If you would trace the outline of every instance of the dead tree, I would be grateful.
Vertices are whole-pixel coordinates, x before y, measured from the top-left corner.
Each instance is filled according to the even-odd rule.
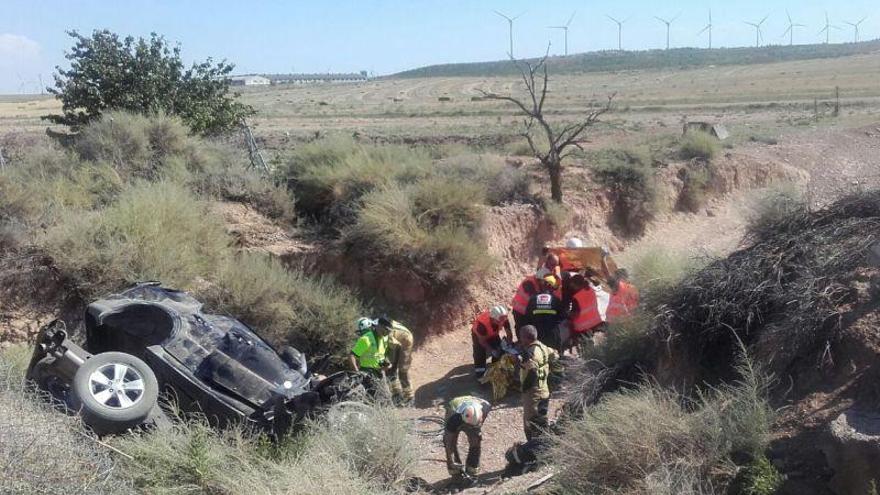
[[[601,115],[610,110],[614,94],[609,97],[605,105],[593,107],[582,117],[573,123],[561,125],[553,125],[545,118],[544,107],[548,92],[548,72],[545,55],[536,64],[512,59],[514,63],[520,71],[528,95],[527,99],[484,92],[484,98],[512,102],[524,116],[522,136],[526,139],[533,154],[547,171],[550,179],[551,189],[551,198],[558,203],[562,203],[562,177],[563,161],[576,150],[581,150],[582,135],[586,129],[595,123]],[[546,146],[536,141],[536,133],[546,139]]]

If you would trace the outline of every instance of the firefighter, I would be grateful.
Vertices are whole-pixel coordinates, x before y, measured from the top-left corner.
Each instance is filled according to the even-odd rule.
[[[606,322],[612,323],[631,314],[639,304],[639,292],[637,288],[628,282],[628,275],[625,269],[618,269],[613,276],[609,277],[609,284],[611,293],[608,307],[606,311]]]
[[[555,348],[559,347],[559,325],[567,319],[568,312],[562,299],[561,285],[559,279],[553,275],[548,275],[541,280],[540,291],[530,298],[526,311],[525,322],[537,328],[540,341]]]
[[[401,323],[383,316],[376,320],[378,325],[385,328],[389,332],[387,356],[391,366],[386,372],[393,399],[398,405],[405,406],[411,405],[413,401],[413,392],[410,380],[409,372],[412,362],[412,355],[414,340],[412,332]]]
[[[482,378],[486,371],[486,363],[489,356],[495,360],[501,356],[502,348],[501,332],[502,328],[508,341],[512,343],[513,339],[507,308],[500,305],[495,305],[479,314],[473,321],[471,329],[473,358],[474,362],[474,372],[477,379]]]
[[[589,334],[597,329],[604,323],[599,310],[596,292],[583,276],[577,275],[571,278],[569,285],[572,292],[571,301],[571,307],[568,320],[572,335],[572,340],[567,347],[576,345],[581,336]]]
[[[527,307],[532,296],[536,294],[540,289],[540,278],[536,274],[528,276],[521,282],[511,303],[512,310],[514,318],[514,325],[517,332],[523,326],[527,324],[527,318],[526,313]]]
[[[539,341],[537,329],[530,324],[521,329],[521,344],[522,352],[521,356],[520,375],[522,390],[523,422],[524,430],[527,440],[534,438],[548,425],[547,419],[549,406],[550,392],[548,381],[551,373],[561,373],[562,369],[559,359],[559,354]]]
[[[452,399],[445,407],[446,411],[443,441],[445,449],[447,468],[450,475],[457,477],[463,475],[470,477],[476,476],[479,472],[482,440],[481,429],[491,409],[490,404],[485,400],[471,396],[462,396]],[[458,450],[458,437],[463,431],[467,437],[469,446],[465,464],[463,466]]]

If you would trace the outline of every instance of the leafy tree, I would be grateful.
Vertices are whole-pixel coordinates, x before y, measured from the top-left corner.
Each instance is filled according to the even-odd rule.
[[[72,30],[67,33],[76,40],[72,50],[64,55],[71,62],[69,71],[56,66],[55,88],[46,88],[62,101],[63,115],[50,115],[42,117],[55,123],[67,125],[76,129],[100,116],[105,110],[118,109],[147,114],[163,113],[178,116],[197,133],[214,134],[232,129],[240,119],[254,112],[253,108],[235,100],[238,94],[230,93],[228,76],[234,66],[223,61],[215,64],[210,58],[186,69],[180,57],[180,46],[169,46],[165,38],[154,33],[147,39],[128,36],[123,39],[108,30],[95,30],[90,38]]]

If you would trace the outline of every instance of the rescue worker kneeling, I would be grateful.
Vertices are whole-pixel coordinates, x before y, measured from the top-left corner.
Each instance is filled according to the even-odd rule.
[[[390,395],[385,378],[385,370],[389,369],[391,365],[386,356],[388,345],[389,329],[380,325],[373,319],[362,317],[357,320],[357,328],[359,336],[354,345],[349,356],[349,364],[352,370],[366,373],[373,378],[368,384],[368,392],[372,395]]]
[[[479,473],[481,450],[481,429],[491,409],[490,405],[487,401],[471,396],[461,396],[453,399],[446,405],[445,424],[443,440],[448,471],[451,476],[475,476]],[[458,450],[458,436],[463,431],[467,437],[469,446],[465,465],[463,467]]]
[[[503,329],[508,342],[512,343],[512,332],[508,317],[507,307],[496,305],[482,312],[474,319],[471,330],[472,336],[472,347],[475,377],[478,379],[482,378],[486,371],[486,365],[489,355],[495,360],[500,358],[502,354],[501,330]]]
[[[539,435],[548,425],[548,419],[550,392],[548,381],[551,373],[561,374],[562,368],[557,351],[546,346],[537,339],[538,333],[534,326],[528,325],[521,329],[521,342],[522,348],[520,374],[522,389],[523,421],[525,436],[529,440]]]

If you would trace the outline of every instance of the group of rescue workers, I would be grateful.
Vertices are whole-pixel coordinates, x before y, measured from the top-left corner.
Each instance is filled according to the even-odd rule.
[[[512,312],[504,305],[495,305],[478,314],[471,325],[474,372],[477,379],[482,379],[487,371],[487,363],[497,364],[505,355],[514,362],[522,394],[523,427],[527,443],[515,445],[507,454],[509,463],[523,464],[535,460],[528,446],[536,444],[547,429],[552,377],[561,378],[563,371],[560,356],[577,347],[582,339],[591,338],[594,345],[601,345],[608,325],[629,314],[638,305],[638,291],[627,280],[627,273],[608,261],[608,250],[598,250],[600,262],[591,264],[577,259],[576,253],[592,254],[578,238],[567,239],[564,249],[545,249],[545,256],[537,270],[521,282],[511,303]],[[413,335],[405,326],[386,317],[358,319],[359,336],[351,351],[350,362],[352,369],[373,375],[377,384],[387,383],[395,403],[409,406],[414,399],[408,372],[412,361]],[[480,465],[482,427],[491,409],[490,402],[468,395],[454,398],[445,405],[444,442],[447,467],[451,476],[472,478],[478,474]],[[469,448],[465,462],[461,461],[457,445],[461,432],[467,436]]]

